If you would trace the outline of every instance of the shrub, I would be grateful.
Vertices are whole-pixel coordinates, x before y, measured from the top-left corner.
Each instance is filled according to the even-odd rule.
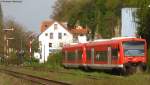
[[[39,60],[35,58],[34,57],[29,55],[29,53],[26,53],[24,59],[24,65],[27,66],[34,66],[35,64],[39,64]]]
[[[51,66],[51,67],[55,69],[55,68],[59,68],[61,66],[62,60],[62,56],[61,52],[57,52],[57,53],[50,54],[49,58],[48,59],[47,64]]]
[[[18,60],[17,56],[15,52],[11,52],[9,57],[7,58],[6,59],[5,64],[19,64],[19,58]]]

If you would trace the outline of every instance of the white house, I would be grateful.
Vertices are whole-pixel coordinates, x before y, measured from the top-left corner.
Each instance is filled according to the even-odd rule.
[[[39,42],[40,56],[41,56],[39,60],[40,60],[40,63],[45,63],[43,62],[47,61],[49,54],[53,52],[54,51],[61,50],[62,46],[65,44],[67,44],[72,43],[73,39],[73,35],[67,30],[65,26],[64,26],[58,22],[52,22],[49,27],[46,27],[48,28],[44,30],[39,36]]]

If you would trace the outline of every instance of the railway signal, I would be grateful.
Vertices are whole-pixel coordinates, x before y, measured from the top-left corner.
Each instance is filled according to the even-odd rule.
[[[8,57],[8,40],[11,40],[15,38],[8,38],[7,36],[7,32],[10,31],[14,31],[14,28],[3,28],[4,34],[4,57]],[[24,1],[20,0],[0,0],[0,4],[3,3],[22,3]]]
[[[8,57],[8,52],[9,54],[8,49],[8,43],[9,41],[7,40],[11,40],[15,38],[8,38],[7,33],[9,31],[14,31],[14,28],[9,29],[7,28],[8,29],[3,29],[4,33],[4,56],[7,57]]]

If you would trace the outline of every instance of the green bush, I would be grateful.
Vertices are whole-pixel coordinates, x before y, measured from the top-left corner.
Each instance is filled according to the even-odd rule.
[[[5,64],[19,64],[19,61],[15,52],[11,52],[9,57],[5,59]]]
[[[48,61],[44,63],[40,64],[42,63],[38,63],[40,62],[36,59],[32,57],[31,59],[29,58],[25,60],[25,64],[26,66],[30,66],[37,69],[60,69],[61,68],[62,58],[61,52],[57,52],[57,53],[50,54],[48,58]]]
[[[26,58],[25,56],[24,63],[24,64],[28,66],[32,66],[34,64],[39,64],[39,60],[34,58],[35,57],[31,57],[27,56]]]
[[[4,59],[4,61],[3,59],[4,64],[8,64],[17,65],[23,64],[27,65],[35,63],[39,63],[38,59],[36,59],[32,57],[30,58],[28,54],[29,53],[24,53],[24,55],[20,56],[22,55],[19,55],[15,52],[11,52],[9,55],[9,57]]]
[[[60,67],[61,67],[62,60],[62,56],[61,52],[57,52],[57,53],[50,54],[50,57],[49,55],[48,60],[46,64],[48,64],[50,66],[55,69],[56,67],[56,69]]]

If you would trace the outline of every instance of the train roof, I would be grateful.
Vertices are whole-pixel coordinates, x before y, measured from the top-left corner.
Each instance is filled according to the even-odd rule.
[[[122,41],[133,40],[137,40],[144,41],[145,39],[133,37],[113,37],[115,38],[107,39],[100,39],[92,41],[93,42],[98,42],[111,41]]]
[[[71,48],[76,47],[81,47],[85,45],[87,43],[72,43],[64,45],[63,49],[64,48],[73,47]]]
[[[114,37],[116,38],[108,39],[101,39],[92,41],[86,44],[88,45],[91,44],[89,45],[94,44],[99,44],[97,43],[101,44],[103,43],[104,44],[112,43],[110,44],[115,43],[119,43],[125,41],[145,41],[145,39],[138,38],[134,37]]]
[[[113,44],[117,43],[121,43],[120,42],[133,40],[134,41],[145,41],[145,39],[138,38],[134,37],[113,37],[115,38],[107,39],[100,39],[92,41],[90,41],[86,43],[71,43],[67,45],[66,44],[63,48],[73,47],[71,48],[77,47],[81,47],[85,45],[89,45],[102,44],[110,44],[115,43]]]

